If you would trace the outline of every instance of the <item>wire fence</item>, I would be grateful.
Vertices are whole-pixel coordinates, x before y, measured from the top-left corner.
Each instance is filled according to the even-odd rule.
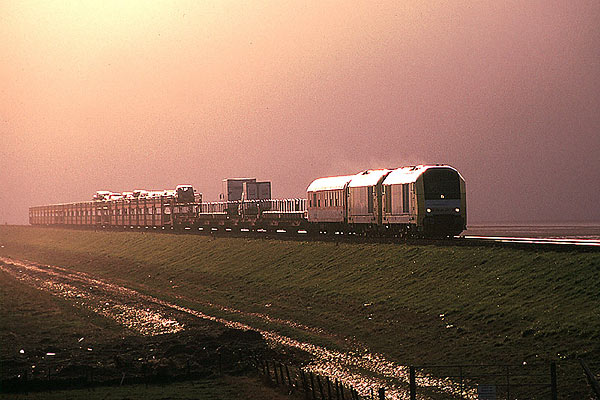
[[[589,363],[583,359],[579,359],[580,364],[582,368],[587,381],[594,396],[596,400],[600,400],[600,363]]]
[[[453,398],[460,399],[491,399],[496,400],[503,399],[508,400],[525,398],[530,399],[547,399],[556,400],[558,392],[556,363],[552,362],[550,364],[542,363],[511,365],[494,364],[460,365],[436,365],[414,366],[409,367],[409,384],[410,400],[417,399],[417,394],[436,392],[442,390]]]
[[[272,360],[268,360],[255,358],[253,364],[259,374],[260,374],[271,383],[284,388],[288,394],[292,394],[296,393],[303,394],[305,399],[310,400],[352,400],[375,399],[375,395],[372,390],[369,396],[361,396],[355,387],[345,385],[337,379],[333,380],[326,376],[321,376],[309,371],[305,372],[303,368]],[[381,398],[379,392],[384,396],[384,389],[378,390],[377,398]]]
[[[143,360],[118,367],[111,364],[111,368],[95,365],[63,365],[49,361],[44,365],[38,365],[34,372],[30,368],[24,369],[13,376],[0,381],[0,393],[24,393],[40,391],[140,384],[164,384],[182,381],[217,377],[221,375],[245,375],[258,374],[271,385],[278,387],[288,394],[298,393],[306,399],[319,400],[359,400],[383,398],[372,392],[368,397],[360,396],[357,390],[353,387],[342,384],[339,380],[335,380],[306,371],[300,366],[265,357],[261,354],[239,350],[220,349],[218,352],[198,358],[190,357],[183,359],[152,363]]]
[[[215,352],[194,357],[189,355],[167,360],[143,360],[125,365],[111,365],[110,369],[97,363],[93,365],[60,365],[49,362],[45,365],[39,365],[34,373],[28,369],[0,381],[0,393],[22,393],[51,390],[137,384],[161,384],[218,377],[222,375],[250,375],[257,374],[270,385],[278,387],[285,393],[302,397],[306,400],[386,400],[386,387],[375,387],[359,390],[336,379],[314,373],[301,365],[268,357],[263,353],[234,349],[222,348]],[[401,398],[414,399],[430,398],[435,399],[447,398],[454,399],[499,399],[535,398],[556,400],[558,397],[556,363],[525,365],[439,365],[409,366],[409,381]],[[581,373],[586,376],[591,393],[600,400],[600,386],[598,382],[600,364],[581,362]]]
[[[14,372],[6,378],[0,380],[0,393],[20,393],[32,391],[39,391],[102,386],[137,384],[159,384],[215,377],[223,374],[236,375],[247,374],[255,369],[251,361],[255,356],[251,353],[246,351],[223,348],[215,352],[191,355],[182,355],[170,358],[148,359],[140,359],[125,361],[111,355],[101,362],[96,362],[92,364],[68,364],[46,360],[43,364],[39,362],[35,369],[27,368]]]

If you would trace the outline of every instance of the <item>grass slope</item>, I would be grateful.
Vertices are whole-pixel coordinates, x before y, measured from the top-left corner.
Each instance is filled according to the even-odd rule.
[[[98,370],[111,361],[116,347],[121,358],[125,360],[132,355],[125,348],[133,343],[143,342],[144,338],[129,340],[135,334],[113,321],[73,305],[69,301],[31,287],[14,279],[5,272],[0,271],[0,374],[3,379],[27,372],[28,379],[45,380],[48,371],[52,371],[53,379],[67,377],[59,372],[68,370],[71,377],[84,375],[79,365],[95,366]],[[0,399],[20,399],[24,400],[47,399],[79,399],[83,400],[102,399],[137,399],[141,400],[164,399],[204,399],[208,400],[243,399],[290,399],[277,390],[262,383],[256,377],[242,376],[213,375],[208,377],[192,381],[144,385],[100,386],[81,389],[57,390],[22,393],[4,393],[0,385]],[[55,356],[46,356],[46,352],[54,352]],[[166,347],[174,348],[165,342],[160,342]]]
[[[321,335],[314,339],[330,345],[345,346],[345,339],[355,340],[404,364],[504,362],[514,363],[582,357],[597,360],[600,352],[600,253],[555,252],[486,247],[443,247],[397,244],[354,244],[231,238],[130,232],[100,232],[18,227],[0,227],[0,254],[69,266],[120,282],[164,298],[182,296],[193,306],[203,308],[209,302],[288,319],[322,328],[338,336]]]

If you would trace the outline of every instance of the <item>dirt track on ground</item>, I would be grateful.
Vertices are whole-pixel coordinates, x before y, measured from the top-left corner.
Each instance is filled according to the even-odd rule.
[[[200,321],[209,322],[214,325],[246,332],[259,334],[273,347],[282,346],[308,353],[312,359],[305,369],[334,379],[338,379],[346,385],[355,387],[361,395],[369,395],[372,388],[384,386],[388,388],[386,398],[397,399],[407,398],[408,371],[406,367],[398,365],[377,354],[372,354],[364,350],[349,352],[338,352],[313,344],[299,341],[272,331],[255,328],[246,324],[210,315],[127,288],[80,272],[57,266],[44,265],[33,262],[0,257],[0,269],[16,279],[29,285],[72,302],[74,306],[86,309],[117,322],[140,336],[159,337],[178,336]],[[321,329],[304,326],[291,321],[284,321],[261,314],[247,314],[268,322],[275,322],[313,333],[322,332]],[[419,376],[420,385],[435,384],[443,390],[451,382],[438,380],[427,376]],[[241,311],[228,308],[214,306],[232,313],[246,314]]]

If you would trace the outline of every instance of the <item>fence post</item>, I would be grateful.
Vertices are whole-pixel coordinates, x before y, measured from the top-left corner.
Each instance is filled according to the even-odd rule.
[[[460,393],[460,399],[463,399],[463,368],[461,365],[459,368],[460,381],[459,385]]]
[[[416,380],[415,367],[410,365],[409,370],[409,374],[410,396],[410,400],[416,400]]]
[[[285,378],[283,372],[283,367],[281,363],[279,363],[279,369],[281,377],[281,380],[284,386],[285,386]]]
[[[304,393],[305,395],[305,399],[308,399],[308,385],[307,383],[305,374],[303,370],[301,368],[300,370],[301,376],[303,384]]]
[[[324,394],[322,384],[319,376],[317,374],[317,382],[319,387],[320,397],[321,395],[321,400],[324,400]]]
[[[329,378],[327,375],[326,379],[327,387],[328,399],[331,400],[332,400],[331,383]]]
[[[597,399],[600,399],[600,385],[598,381],[595,377],[594,375],[587,364],[583,359],[579,359],[580,364],[583,369],[585,375],[587,379],[588,383],[591,387]]]
[[[553,400],[557,400],[557,379],[556,368],[556,364],[553,360],[551,363],[551,399]]]
[[[27,382],[28,378],[28,370],[25,370],[24,373],[24,378],[25,382],[24,386],[24,390],[26,394],[29,394],[29,386]],[[33,376],[33,371],[32,374],[32,381],[34,377]]]
[[[336,396],[336,400],[340,400],[340,398],[339,383],[337,377],[335,383]]]
[[[386,388],[382,387],[378,389],[378,400],[385,400],[385,389]]]
[[[277,371],[277,366],[275,361],[273,361],[273,366],[274,376],[277,384],[279,384],[279,379]]]
[[[295,387],[294,386],[290,377],[289,369],[288,368],[287,364],[285,364],[285,368],[288,381],[291,388]]]
[[[510,371],[509,366],[506,366],[506,374],[507,396],[507,400],[510,400]]]
[[[316,396],[314,382],[314,377],[312,372],[311,370],[310,375],[311,388],[312,396],[313,400],[316,400]]]

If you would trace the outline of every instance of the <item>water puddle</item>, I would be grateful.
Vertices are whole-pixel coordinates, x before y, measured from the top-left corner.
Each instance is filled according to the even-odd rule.
[[[386,387],[386,399],[408,399],[409,368],[386,359],[383,355],[361,350],[353,352],[340,352],[307,342],[303,342],[268,330],[253,327],[247,324],[214,316],[170,302],[166,301],[74,271],[59,267],[9,259],[0,257],[0,269],[11,275],[15,278],[39,289],[72,301],[80,307],[84,307],[113,320],[142,335],[155,335],[178,332],[184,329],[184,325],[171,314],[175,311],[206,320],[216,322],[233,329],[250,330],[260,333],[271,346],[284,346],[302,350],[313,356],[313,361],[305,366],[305,370],[340,381],[346,386],[353,386],[361,396],[368,396],[380,387]],[[232,308],[212,305],[222,311],[259,318],[266,321],[282,324],[313,333],[323,333],[322,330],[293,322],[270,317],[266,314],[254,313],[246,313]],[[441,379],[417,372],[417,385],[422,386],[435,386],[437,390],[450,395],[455,393],[456,384],[448,379]],[[473,392],[462,394],[464,399],[477,398]],[[430,398],[419,394],[418,399]]]

